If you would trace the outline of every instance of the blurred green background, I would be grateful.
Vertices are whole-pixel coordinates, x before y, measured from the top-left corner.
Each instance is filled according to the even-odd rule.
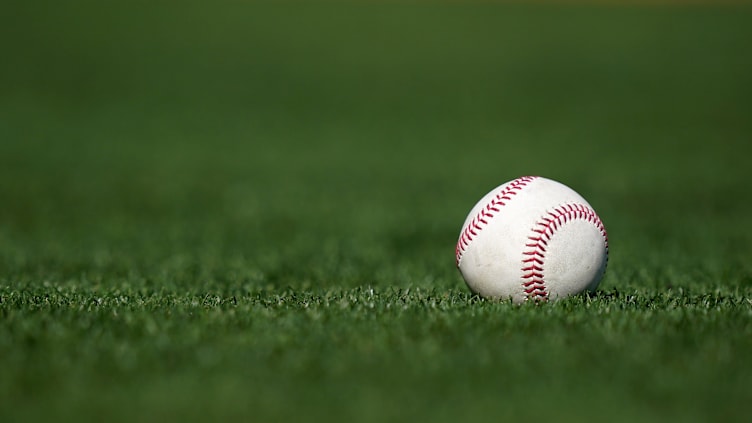
[[[3,235],[36,251],[75,242],[98,248],[132,248],[135,231],[191,225],[195,239],[235,251],[251,238],[296,238],[417,237],[438,254],[451,250],[465,213],[488,189],[522,174],[539,174],[566,182],[591,200],[614,234],[616,256],[623,233],[665,243],[675,221],[696,220],[701,232],[723,220],[738,221],[747,215],[752,58],[744,48],[750,37],[748,8],[587,6],[357,2],[222,2],[212,5],[188,1],[176,5],[170,2],[102,3],[13,2],[3,18],[2,112],[0,154]],[[738,226],[730,224],[725,241],[734,246]],[[650,254],[642,241],[639,254]]]
[[[469,351],[485,351],[481,341],[449,356],[417,349],[415,359],[389,373],[376,365],[393,364],[384,349],[371,364],[353,365],[356,355],[341,355],[344,369],[365,372],[317,392],[319,381],[333,378],[326,368],[308,375],[289,363],[261,361],[254,372],[285,372],[264,396],[263,383],[232,378],[244,356],[231,354],[248,326],[230,330],[227,315],[201,316],[168,344],[183,362],[151,350],[149,331],[131,338],[118,332],[108,309],[89,323],[80,323],[97,298],[136,297],[148,305],[133,325],[148,328],[151,311],[170,321],[170,302],[282,295],[314,295],[351,289],[422,289],[469,298],[453,262],[453,248],[466,213],[491,188],[521,175],[534,174],[560,180],[583,194],[600,214],[610,234],[611,256],[603,291],[648,296],[679,289],[696,296],[719,291],[741,296],[735,320],[720,324],[731,332],[729,370],[749,350],[749,308],[752,198],[749,187],[752,126],[752,8],[743,6],[521,4],[423,1],[264,2],[220,1],[54,2],[10,0],[0,17],[0,280],[3,326],[0,336],[0,359],[9,370],[0,375],[1,404],[45,416],[36,406],[51,402],[62,417],[113,418],[112,409],[127,410],[129,397],[153,416],[233,416],[245,419],[244,408],[231,405],[245,390],[272,405],[256,404],[259,421],[286,420],[284,396],[335,399],[349,392],[372,420],[417,416],[441,403],[432,420],[451,419],[452,383],[459,381],[470,404],[487,405],[488,395],[473,392],[475,380],[422,363],[434,359],[451,367]],[[407,386],[428,389],[416,394],[416,415],[386,412],[368,398],[383,398],[404,366]],[[743,398],[743,376],[752,374],[748,363],[717,397]],[[50,295],[64,298],[44,318],[27,306]],[[599,395],[607,408],[632,392],[636,382]],[[702,372],[686,383],[687,395],[707,392],[699,387],[715,379]],[[214,364],[178,355],[207,343]],[[275,318],[267,322],[267,347],[296,348],[275,335]],[[459,313],[444,340],[461,336],[470,308]],[[634,418],[659,417],[634,394]],[[323,341],[298,324],[303,350]],[[579,355],[560,376],[576,375],[590,358]],[[311,419],[332,416],[326,407],[304,402]],[[711,400],[689,408],[689,416],[709,417]],[[210,374],[216,389],[201,401],[202,380]],[[295,357],[317,364],[328,349]],[[515,345],[523,351],[539,348],[523,337]],[[111,340],[82,347],[89,335]],[[49,317],[64,322],[58,339]],[[556,385],[552,392],[566,397],[568,387]],[[700,340],[700,333],[688,329],[688,339]],[[647,323],[626,336],[635,340]],[[605,382],[591,374],[586,383]],[[684,344],[666,346],[665,355]]]

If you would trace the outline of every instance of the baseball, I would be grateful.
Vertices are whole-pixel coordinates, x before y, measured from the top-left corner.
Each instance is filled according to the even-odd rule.
[[[510,299],[517,304],[527,301],[553,300],[595,289],[604,275],[608,256],[607,233],[599,217],[585,199],[572,189],[558,182],[541,177],[525,176],[503,184],[485,195],[471,210],[464,223],[456,248],[456,264],[471,291],[483,297],[506,300]]]

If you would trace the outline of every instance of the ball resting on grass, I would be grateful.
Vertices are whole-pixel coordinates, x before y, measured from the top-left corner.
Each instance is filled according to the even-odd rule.
[[[558,182],[541,177],[525,176],[503,184],[486,194],[472,209],[465,220],[456,247],[456,264],[471,291],[487,298],[510,299],[516,303],[554,299],[595,290],[604,275],[608,254],[608,242],[605,227],[589,203],[574,190]]]

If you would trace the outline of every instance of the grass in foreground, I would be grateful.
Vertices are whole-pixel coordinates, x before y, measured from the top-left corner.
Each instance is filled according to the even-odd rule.
[[[749,372],[741,365],[752,347],[750,290],[735,289],[698,292],[681,289],[656,293],[646,289],[626,294],[614,289],[589,297],[574,298],[552,304],[516,306],[479,300],[462,291],[413,288],[374,288],[256,292],[233,286],[223,296],[209,292],[190,294],[125,287],[103,291],[42,287],[3,291],[4,323],[0,338],[6,351],[4,381],[13,381],[13,386],[2,386],[8,401],[15,405],[5,413],[30,419],[54,414],[67,419],[93,420],[103,415],[119,420],[145,420],[232,417],[266,421],[298,418],[364,421],[425,419],[444,421],[490,417],[532,419],[561,417],[565,420],[608,416],[618,421],[677,419],[689,421],[742,419],[744,413],[735,407],[719,408],[718,403],[742,404],[749,400]],[[36,408],[37,398],[45,398],[45,409]]]

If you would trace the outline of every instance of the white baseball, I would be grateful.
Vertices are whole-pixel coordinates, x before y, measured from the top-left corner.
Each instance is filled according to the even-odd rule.
[[[525,176],[503,184],[487,194],[473,207],[464,223],[456,248],[456,263],[470,290],[486,298],[509,299],[517,303],[533,300],[557,299],[595,289],[602,279],[607,264],[608,252],[607,234],[602,222],[588,202],[572,189],[558,182],[540,177]]]

